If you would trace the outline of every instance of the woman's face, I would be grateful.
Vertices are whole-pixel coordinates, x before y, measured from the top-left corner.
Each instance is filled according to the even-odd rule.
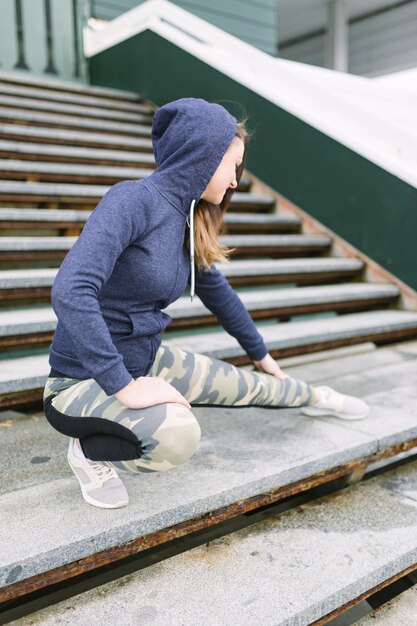
[[[229,187],[233,188],[237,188],[236,173],[236,167],[241,164],[244,152],[244,141],[236,136],[232,141],[227,151],[203,193],[201,198],[213,204],[220,204],[226,192]]]

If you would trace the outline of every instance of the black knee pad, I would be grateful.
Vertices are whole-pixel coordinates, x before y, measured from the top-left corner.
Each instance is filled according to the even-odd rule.
[[[46,418],[53,428],[62,434],[79,439],[90,436],[99,434],[116,436],[137,445],[142,443],[131,430],[119,423],[104,418],[89,416],[73,416],[62,413],[53,406],[52,401],[55,396],[51,395],[44,399],[44,410]]]

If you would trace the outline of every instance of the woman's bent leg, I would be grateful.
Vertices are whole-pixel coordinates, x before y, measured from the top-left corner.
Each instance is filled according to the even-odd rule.
[[[108,396],[94,379],[86,379],[59,392],[51,401],[53,411],[45,411],[48,420],[58,420],[51,425],[64,433],[66,419],[78,426],[79,434],[74,431],[71,436],[79,437],[85,456],[89,459],[103,462],[120,470],[132,473],[162,471],[167,471],[186,462],[196,450],[201,436],[201,429],[192,412],[180,403],[165,403],[141,409],[131,409],[122,404],[114,395]],[[110,421],[115,427],[113,433]]]
[[[162,343],[158,350],[152,367],[148,376],[161,376],[176,388],[192,405],[238,406],[293,407],[307,406],[314,403],[314,388],[303,381],[292,378],[281,380],[270,374],[246,371],[224,361],[201,354],[188,351],[175,347],[168,346]]]

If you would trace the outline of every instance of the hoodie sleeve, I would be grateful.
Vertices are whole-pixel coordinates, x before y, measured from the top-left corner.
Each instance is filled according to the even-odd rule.
[[[118,257],[131,242],[140,235],[140,227],[137,215],[137,190],[136,194],[136,214],[134,210],[134,193],[130,194],[129,180],[112,186],[98,204],[89,217],[80,235],[64,259],[54,281],[51,293],[51,302],[59,322],[72,341],[77,357],[84,367],[105,391],[107,395],[112,395],[132,381],[132,377],[124,365],[122,356],[117,351],[101,312],[98,300],[98,295],[102,286],[109,278]]]
[[[228,333],[236,338],[251,360],[260,360],[268,353],[268,349],[243,303],[226,278],[213,264],[209,270],[195,271],[195,291],[204,304],[217,318],[223,327]]]

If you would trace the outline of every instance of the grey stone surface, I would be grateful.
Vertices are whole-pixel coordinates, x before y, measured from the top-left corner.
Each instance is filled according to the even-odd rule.
[[[7,237],[0,237],[0,251],[13,251],[30,250],[34,251],[39,250],[69,250],[75,242],[78,237],[36,237],[30,236],[14,237],[5,236]],[[0,180],[0,196],[3,190]]]
[[[255,225],[262,224],[289,224],[300,225],[301,221],[298,217],[289,215],[253,213],[236,213],[226,212],[224,216],[224,222],[227,224],[251,224]]]
[[[95,148],[59,145],[40,143],[4,140],[0,140],[0,150],[4,152],[8,151],[12,153],[31,154],[35,153],[41,157],[46,155],[51,156],[78,158],[88,158],[94,161],[107,159],[121,162],[125,161],[141,163],[150,163],[154,165],[155,161],[153,153],[136,151],[110,150]]]
[[[6,123],[0,123],[0,133],[9,136],[21,136],[52,139],[58,142],[61,140],[71,141],[76,144],[82,142],[92,142],[108,146],[113,145],[119,145],[134,147],[138,149],[152,149],[152,140],[144,137],[132,137],[125,135],[121,135],[92,132],[35,126]]]
[[[110,546],[119,545],[127,541],[229,504],[298,480],[348,461],[372,454],[381,447],[381,441],[397,431],[397,440],[406,441],[417,433],[417,411],[387,408],[384,400],[396,394],[396,378],[391,376],[391,388],[386,389],[391,370],[397,367],[396,363],[382,366],[376,350],[367,355],[374,355],[381,372],[378,402],[371,403],[371,414],[359,423],[347,422],[330,417],[310,418],[301,414],[300,409],[230,408],[195,407],[193,411],[202,426],[202,439],[196,454],[184,465],[172,472],[141,475],[121,474],[130,494],[130,505],[122,509],[104,510],[89,506],[81,497],[78,484],[66,464],[67,438],[54,431],[42,417],[37,416],[13,420],[3,428],[0,440],[0,456],[2,460],[0,509],[7,521],[0,528],[0,545],[3,566],[0,570],[0,585],[6,585],[11,576],[18,580],[52,567],[72,561]],[[14,522],[15,534],[11,542],[7,519]],[[357,394],[368,399],[366,392],[359,385]],[[406,365],[417,362],[401,355]],[[353,355],[352,369],[360,355]],[[39,528],[49,529],[44,533],[38,533]],[[336,379],[331,386],[338,387]]]
[[[0,99],[0,108],[3,106],[17,108],[66,114],[77,115],[88,118],[90,117],[111,119],[148,124],[151,120],[150,113],[144,113],[140,111],[123,111],[105,108],[98,106],[84,106],[79,104],[69,103],[61,103],[50,100],[31,99],[26,93],[24,99],[16,95],[6,94],[1,88]]]
[[[320,247],[329,245],[331,241],[330,237],[319,235],[273,235],[262,234],[258,235],[224,235],[219,237],[219,240],[225,245],[232,247],[239,246],[239,247],[270,246],[276,246],[276,247],[293,245],[302,246],[315,246]],[[249,195],[252,196],[252,194],[243,194],[244,198],[238,198],[238,202],[246,202]],[[233,202],[236,195],[239,195],[235,193],[233,197]]]
[[[398,295],[398,290],[395,286],[387,285],[375,285],[354,283],[345,285],[333,285],[325,287],[302,287],[295,289],[285,289],[273,291],[263,289],[253,292],[241,292],[236,290],[248,311],[253,311],[276,307],[293,306],[300,306],[315,303],[328,303],[330,308],[332,303],[354,300],[366,300],[378,297],[394,297]],[[51,307],[27,308],[0,312],[0,336],[23,335],[29,333],[51,331],[55,330],[57,319]],[[164,309],[174,320],[180,318],[196,318],[211,314],[198,297],[191,303],[189,297],[184,296]]]
[[[1,170],[9,172],[22,172],[30,174],[42,173],[68,175],[78,175],[96,177],[102,176],[123,177],[127,179],[132,178],[144,178],[148,176],[152,173],[151,169],[145,168],[120,167],[82,164],[62,163],[37,162],[33,161],[20,161],[9,159],[0,159],[0,166]],[[26,212],[29,209],[21,209]],[[5,219],[2,214],[2,219]]]
[[[64,91],[50,90],[46,91],[36,87],[17,85],[8,85],[4,83],[1,86],[1,93],[16,96],[23,96],[26,98],[34,98],[51,102],[62,102],[80,105],[91,106],[102,108],[119,109],[125,111],[148,113],[153,113],[153,107],[144,103],[124,101],[123,99],[109,98],[101,98],[94,95],[87,94],[75,94]]]
[[[377,609],[373,611],[367,616],[360,620],[355,622],[355,626],[417,626],[417,585],[403,592]]]
[[[215,265],[227,276],[256,275],[261,275],[285,273],[287,274],[296,273],[307,273],[328,272],[344,270],[359,270],[363,268],[363,262],[358,259],[353,259],[329,257],[329,258],[280,259],[236,260],[226,263],[219,263]]]
[[[349,283],[333,285],[275,289],[260,289],[248,292],[236,290],[248,310],[261,310],[269,308],[289,306],[301,306],[310,304],[335,303],[345,302],[351,300],[360,300],[364,301],[380,297],[394,298],[399,295],[399,289],[394,285],[388,285],[364,283]],[[211,314],[198,297],[191,303],[189,297],[183,296],[166,308],[166,312],[173,317],[191,317]]]
[[[41,355],[22,357],[16,358],[0,359],[0,393],[3,394],[10,392],[19,391],[42,388],[45,384],[46,379],[50,369],[48,362],[48,354],[39,354]]]
[[[151,127],[147,124],[139,123],[118,122],[109,120],[95,119],[86,118],[82,115],[77,116],[73,115],[57,114],[49,112],[28,111],[17,109],[10,109],[0,106],[0,119],[4,120],[17,121],[18,123],[31,122],[44,123],[50,125],[55,125],[68,126],[76,128],[89,129],[99,131],[105,127],[106,131],[123,133],[135,135],[138,134],[150,136]]]
[[[38,269],[26,269],[4,270],[0,270],[0,289],[7,289],[14,288],[48,286],[52,285],[58,270],[55,268],[40,268]]]
[[[29,161],[0,160],[0,169],[4,165],[12,170],[20,170],[21,166],[25,170],[34,172],[33,166],[40,166],[39,171],[52,172],[88,174],[94,175],[103,174],[109,175],[144,176],[149,176],[152,172],[151,168],[146,169],[108,166],[92,166],[84,164],[51,164],[47,162],[36,163]],[[90,210],[49,209],[7,208],[2,207],[0,213],[0,221],[41,221],[60,222],[67,220],[85,222],[91,214]],[[237,213],[227,212],[224,220],[229,224],[269,224],[273,225],[300,224],[299,220],[277,215],[263,214]]]
[[[7,84],[14,84],[27,85],[33,87],[49,88],[54,94],[54,90],[58,91],[61,89],[70,92],[74,94],[91,95],[114,98],[121,101],[126,100],[130,102],[139,102],[140,98],[139,94],[129,91],[81,84],[72,82],[29,75],[25,75],[21,73],[13,73],[0,71],[0,82],[4,82]]]
[[[2,206],[0,213],[0,223],[3,221],[44,221],[57,222],[68,221],[74,221],[85,222],[92,212],[88,210],[77,210],[63,209],[55,210],[51,209],[13,208],[3,208]],[[83,169],[84,165],[83,165],[76,166]],[[30,167],[31,162],[27,162]],[[16,163],[12,161],[7,162]],[[48,165],[47,163],[42,165]]]
[[[267,626],[306,626],[417,562],[417,461],[348,488],[274,516],[246,528],[192,549],[42,610],[15,622],[19,624],[78,624],[120,622],[127,625],[142,624],[184,626],[207,625],[211,626],[255,623]],[[396,626],[410,626],[413,622],[396,622]]]
[[[290,346],[301,346],[331,338],[345,338],[360,336],[372,332],[389,332],[396,328],[417,328],[417,313],[402,311],[378,311],[370,313],[360,313],[331,318],[310,320],[306,322],[288,323],[258,326],[270,350]],[[49,369],[47,362],[47,350],[45,354],[34,357],[24,357],[0,362],[0,393],[42,387]],[[211,355],[216,358],[222,358],[243,354],[243,350],[236,340],[224,331],[200,333],[191,336],[177,335],[173,338],[163,338],[165,344],[178,346],[184,349]],[[363,382],[363,378],[353,380],[353,385],[360,386]]]
[[[266,274],[275,275],[297,273],[315,273],[323,271],[330,272],[344,270],[360,270],[363,264],[355,259],[324,259],[296,259],[292,260],[280,259],[271,260],[255,259],[248,261],[235,260],[227,263],[217,265],[218,269],[227,277]],[[57,272],[57,268],[42,268],[38,269],[0,270],[0,288],[5,288],[51,284]]]
[[[394,329],[417,329],[417,312],[395,310],[377,311],[349,314],[337,317],[268,325],[256,324],[270,350],[279,349],[296,345],[308,345],[324,340],[347,339],[351,337],[364,337],[373,333],[390,333]],[[215,330],[209,332],[171,338],[165,340],[168,345],[175,345],[196,352],[203,352],[217,358],[225,358],[235,356],[242,353],[241,348],[236,339],[224,332]]]

